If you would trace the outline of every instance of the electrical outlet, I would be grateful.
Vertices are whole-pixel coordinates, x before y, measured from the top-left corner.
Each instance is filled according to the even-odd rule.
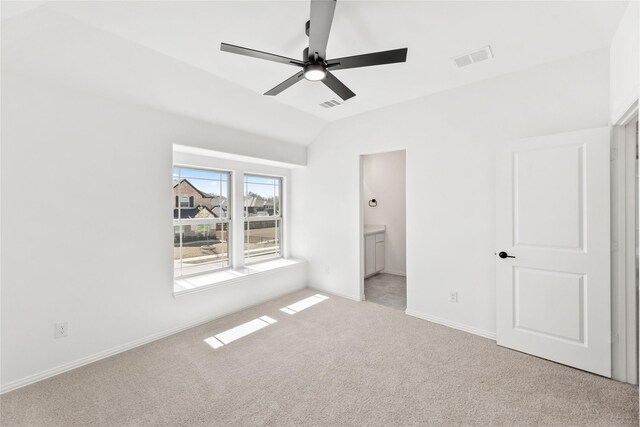
[[[55,329],[54,338],[60,338],[67,337],[69,333],[69,323],[67,322],[61,322],[59,323],[55,323]]]
[[[449,302],[453,303],[457,303],[458,301],[458,296],[457,291],[451,291],[449,295]]]

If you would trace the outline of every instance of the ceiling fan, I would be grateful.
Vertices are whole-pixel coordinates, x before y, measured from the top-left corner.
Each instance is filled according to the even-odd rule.
[[[321,81],[344,101],[356,95],[349,88],[333,75],[331,71],[395,63],[405,62],[408,49],[404,48],[327,60],[326,49],[337,0],[311,0],[310,15],[310,20],[306,22],[305,31],[309,39],[309,47],[304,49],[302,61],[269,53],[225,43],[221,43],[221,51],[287,64],[302,68],[302,70],[265,93],[264,95],[275,96],[304,78],[311,81]]]

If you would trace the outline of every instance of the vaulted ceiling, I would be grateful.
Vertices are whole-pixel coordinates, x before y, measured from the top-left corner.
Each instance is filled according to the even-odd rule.
[[[300,59],[308,41],[303,27],[309,16],[309,1],[115,2],[2,2],[2,41],[3,69],[44,74],[97,93],[302,144],[309,144],[328,122],[595,49],[607,48],[628,2],[606,1],[602,2],[550,1],[546,2],[356,1],[338,0],[327,51],[330,58],[404,47],[410,48],[406,63],[339,71],[334,73],[358,95],[337,107],[326,109],[318,104],[337,97],[320,83],[304,81],[275,97],[264,97],[263,93],[296,72],[294,67],[220,52],[220,41]],[[495,59],[463,68],[454,68],[451,57],[482,48],[490,44]]]

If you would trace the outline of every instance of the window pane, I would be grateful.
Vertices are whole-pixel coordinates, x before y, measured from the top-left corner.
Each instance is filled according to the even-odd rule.
[[[266,220],[265,221],[257,220],[245,221],[245,259],[250,262],[281,256],[281,220]]]
[[[244,203],[245,211],[245,216],[249,217],[270,216],[279,216],[281,212],[281,178],[266,177],[251,175],[245,175],[244,181],[245,191]]]
[[[180,168],[173,168],[173,193],[174,219],[204,218],[208,217],[213,218],[228,219],[230,215],[228,200],[229,196],[229,174],[225,172],[210,171]]]
[[[230,212],[229,207],[229,192],[230,174],[227,172],[173,167],[173,195],[174,237],[174,271],[176,277],[184,275],[210,271],[229,266],[229,259],[228,236]],[[194,224],[194,220],[198,220],[198,224]]]
[[[228,223],[218,223],[194,224],[184,224],[174,227],[174,268],[176,276],[204,272],[213,270],[229,266],[228,239]],[[180,239],[183,244],[180,246]]]

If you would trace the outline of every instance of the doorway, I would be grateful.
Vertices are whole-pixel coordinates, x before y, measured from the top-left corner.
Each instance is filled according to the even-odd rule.
[[[361,155],[361,187],[360,196],[362,232],[361,269],[362,273],[361,288],[361,297],[368,301],[404,311],[407,305],[406,254],[406,150]]]

